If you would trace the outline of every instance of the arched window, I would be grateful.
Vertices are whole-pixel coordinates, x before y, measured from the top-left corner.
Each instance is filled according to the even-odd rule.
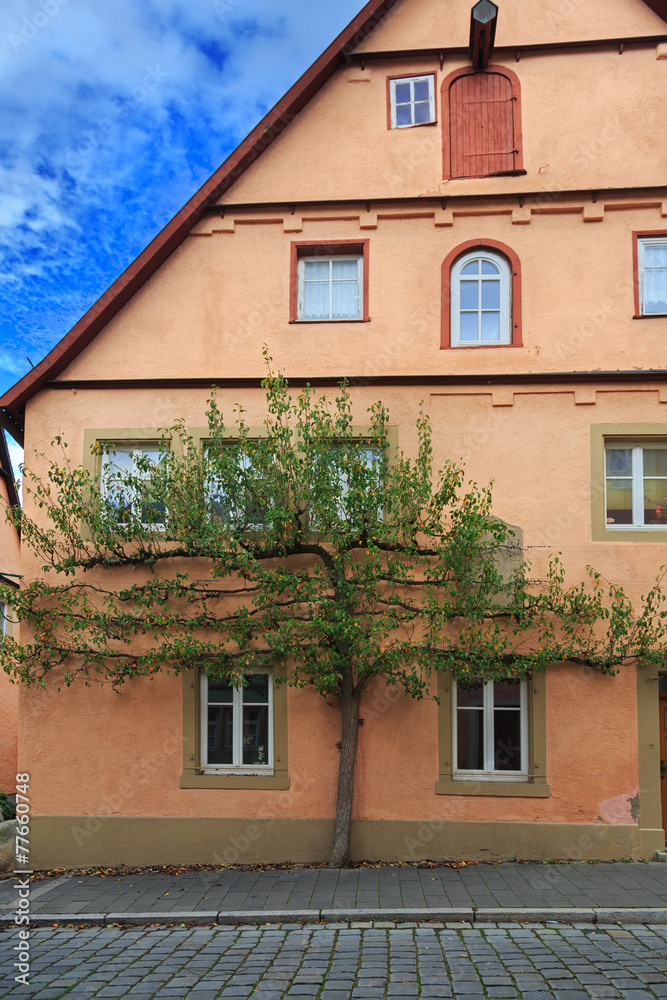
[[[452,250],[443,263],[443,315],[442,348],[521,346],[520,264],[517,256],[511,249],[495,241],[485,243],[471,241]]]
[[[456,71],[448,76],[443,83],[442,100],[444,115],[444,178],[480,177],[523,171],[520,114],[520,91],[518,78],[513,72],[502,67],[490,66],[485,72]]]
[[[511,342],[510,307],[510,279],[508,263],[495,253],[476,250],[461,257],[452,268],[451,316],[452,345],[507,344]]]

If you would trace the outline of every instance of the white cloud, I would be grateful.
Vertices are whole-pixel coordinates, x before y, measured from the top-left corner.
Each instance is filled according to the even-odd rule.
[[[110,4],[92,0],[5,0],[0,8],[0,346],[0,392],[7,388],[27,352],[37,362],[185,202],[363,5],[359,0],[294,0],[279,5],[271,0],[120,0]]]

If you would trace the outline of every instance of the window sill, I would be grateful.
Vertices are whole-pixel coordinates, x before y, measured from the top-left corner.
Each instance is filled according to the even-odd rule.
[[[435,789],[436,794],[444,795],[485,796],[512,797],[541,797],[545,798],[550,796],[550,786],[546,784],[532,783],[528,781],[502,781],[481,779],[477,781],[463,780],[440,780],[436,782]]]
[[[660,318],[664,319],[667,318],[667,313],[649,313],[647,314],[637,314],[633,316],[633,320],[642,320]]]
[[[412,129],[425,127],[434,126],[438,124],[438,120],[433,120],[434,121],[416,123],[412,124],[402,125],[391,125],[390,130],[393,131],[400,131]]]
[[[508,343],[500,344],[495,343],[481,344],[450,344],[442,345],[441,349],[446,350],[450,349],[452,350],[471,349],[478,350],[483,349],[518,348],[522,348],[523,344]]]
[[[362,317],[364,318],[348,319],[324,319],[318,320],[296,319],[289,320],[290,325],[325,324],[330,323],[338,325],[343,324],[366,323],[371,321],[371,317]]]
[[[643,542],[650,543],[667,544],[667,526],[656,526],[652,528],[643,527],[634,529],[628,528],[612,530],[608,529],[596,530],[592,531],[592,542],[605,542],[611,544],[627,542],[632,543]]]
[[[444,175],[443,179],[452,181],[459,180],[476,180],[490,178],[524,176],[528,173],[526,169],[514,169],[516,170],[503,171],[482,175],[459,175],[455,176],[451,175]]]
[[[253,790],[287,790],[290,786],[289,776],[285,773],[278,773],[274,775],[207,774],[192,774],[182,774],[179,783],[180,788],[200,788]]]

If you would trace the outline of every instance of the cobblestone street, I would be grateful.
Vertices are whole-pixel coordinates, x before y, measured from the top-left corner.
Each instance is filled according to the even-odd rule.
[[[0,996],[49,1000],[69,996],[75,998],[193,998],[197,1000],[311,998],[330,1000],[389,998],[522,998],[526,1000],[606,1000],[648,1000],[667,997],[667,925],[562,926],[491,924],[483,926],[430,924],[399,925],[377,922],[373,925],[267,925],[257,929],[228,927],[38,928],[30,932],[31,980],[29,987],[15,985],[13,966],[16,935],[10,928],[0,934]]]

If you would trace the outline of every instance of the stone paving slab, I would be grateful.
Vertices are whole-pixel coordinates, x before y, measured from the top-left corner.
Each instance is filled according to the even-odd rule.
[[[588,864],[527,864],[513,863],[471,865],[463,868],[382,867],[375,869],[294,869],[286,871],[243,872],[232,870],[177,875],[63,876],[34,883],[31,893],[31,912],[35,915],[57,913],[84,915],[108,913],[212,912],[298,911],[402,910],[407,908],[446,909],[598,908],[639,909],[667,907],[667,865],[659,862]],[[16,893],[12,880],[0,882],[0,914],[9,912],[16,906]]]
[[[32,929],[30,941],[30,983],[25,986],[14,983],[15,933],[0,932],[0,999],[54,1000],[61,997],[160,1000],[190,997],[200,1000],[239,1000],[250,996],[270,1000],[316,997],[320,1000],[379,1000],[491,998],[502,1000],[660,1000],[667,997],[667,928],[653,925],[590,927],[485,924],[482,928],[466,924],[418,923],[374,925],[359,921],[360,926],[284,924],[280,927],[142,928]]]

